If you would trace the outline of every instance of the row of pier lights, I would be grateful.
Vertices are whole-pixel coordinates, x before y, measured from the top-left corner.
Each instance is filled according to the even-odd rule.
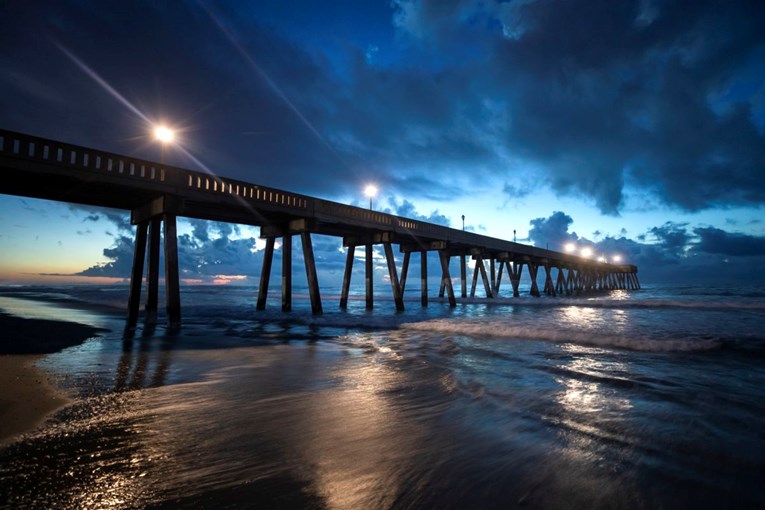
[[[154,127],[154,136],[156,140],[160,142],[162,150],[161,153],[161,163],[164,163],[166,145],[172,143],[175,139],[175,134],[174,130],[164,125],[158,125]],[[373,206],[373,198],[378,194],[379,190],[375,184],[368,184],[364,189],[364,195],[369,198],[369,209],[372,210]],[[612,255],[609,260],[604,254],[596,260],[605,263],[617,263],[621,262],[621,255]],[[589,247],[584,247],[579,249],[579,253],[582,257],[589,258],[593,256],[593,250]],[[574,254],[578,250],[578,246],[571,241],[564,246],[565,252]],[[462,214],[463,228],[464,231],[464,224],[465,216]],[[514,232],[514,242],[515,240],[515,230]]]
[[[621,262],[621,255],[612,255],[610,259],[609,259],[604,255],[600,256],[596,261],[606,263],[610,262],[613,263],[617,263]],[[579,254],[583,257],[588,258],[592,257],[593,251],[591,247],[584,247],[579,250]],[[564,250],[568,253],[572,253],[576,252],[578,248],[576,244],[571,242],[564,245]]]

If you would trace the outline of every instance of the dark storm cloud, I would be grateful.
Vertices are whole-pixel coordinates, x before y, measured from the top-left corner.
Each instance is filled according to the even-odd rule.
[[[432,46],[432,38],[441,38],[442,47],[449,47],[470,31],[474,45],[489,54],[479,80],[482,94],[505,106],[506,124],[500,133],[505,149],[540,165],[549,183],[556,191],[592,197],[603,212],[616,214],[623,202],[625,181],[637,181],[638,186],[658,194],[666,202],[691,210],[722,204],[760,204],[765,198],[765,139],[753,121],[755,109],[762,106],[762,94],[732,92],[741,80],[754,80],[755,91],[763,87],[764,4],[760,2],[621,2],[581,0],[577,1],[452,2],[424,1],[399,2],[399,25]],[[486,36],[484,26],[497,25],[495,37]]]
[[[4,127],[156,159],[158,150],[145,136],[145,123],[102,89],[59,48],[67,49],[151,118],[174,120],[188,129],[182,135],[190,150],[220,174],[328,197],[356,191],[370,178],[407,197],[449,198],[468,191],[479,174],[508,184],[505,192],[516,197],[537,184],[546,184],[556,191],[592,200],[603,213],[619,214],[628,185],[688,211],[717,206],[761,204],[765,199],[764,75],[765,5],[761,2],[678,2],[579,0],[494,2],[485,0],[396,0],[389,17],[399,47],[384,67],[371,64],[366,56],[370,41],[344,41],[344,55],[328,57],[326,49],[258,19],[258,4],[239,2],[8,2],[0,5],[0,105]],[[193,164],[175,150],[169,160],[188,166]]]
[[[649,231],[664,248],[671,253],[676,254],[680,254],[688,244],[691,238],[687,231],[687,223],[681,223],[667,222],[659,227],[652,227]]]
[[[728,255],[733,256],[765,256],[765,237],[760,237],[734,233],[729,233],[721,229],[710,227],[694,228],[694,233],[699,237],[699,241],[694,249],[703,253]]]

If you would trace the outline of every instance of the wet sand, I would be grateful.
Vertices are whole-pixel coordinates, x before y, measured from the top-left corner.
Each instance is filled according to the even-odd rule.
[[[0,342],[0,445],[8,443],[19,434],[33,430],[45,421],[46,417],[69,402],[66,396],[51,383],[45,373],[34,365],[44,354],[56,352],[64,348],[80,344],[98,333],[99,329],[77,323],[61,321],[24,319],[0,312],[0,331],[3,331],[3,338]]]

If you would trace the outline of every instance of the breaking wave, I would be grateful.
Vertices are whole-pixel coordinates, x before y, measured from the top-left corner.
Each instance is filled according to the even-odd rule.
[[[425,332],[442,335],[461,335],[475,337],[504,339],[537,340],[559,343],[573,343],[591,346],[606,347],[649,352],[687,352],[715,350],[724,346],[726,342],[722,338],[680,337],[629,337],[616,334],[605,334],[597,332],[566,329],[498,324],[496,320],[489,322],[466,320],[435,319],[421,322],[403,324],[399,327],[403,330]]]

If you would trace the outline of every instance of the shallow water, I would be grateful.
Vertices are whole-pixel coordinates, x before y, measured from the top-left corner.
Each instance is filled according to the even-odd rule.
[[[753,289],[651,288],[634,293],[616,292],[585,299],[476,299],[452,309],[435,299],[424,311],[416,301],[407,301],[407,312],[396,314],[390,301],[378,298],[374,312],[365,312],[361,300],[353,300],[348,312],[335,312],[337,301],[325,300],[325,316],[311,318],[306,300],[296,301],[294,313],[255,312],[253,289],[196,287],[184,293],[184,327],[179,333],[139,326],[132,337],[124,337],[118,317],[77,315],[79,321],[99,320],[113,331],[45,359],[40,365],[78,398],[44,427],[0,451],[0,498],[8,507],[105,508],[167,507],[458,508],[747,508],[765,506],[765,333],[765,295]],[[55,289],[85,302],[99,302],[100,288]],[[51,308],[56,319],[75,317],[60,306]],[[45,298],[46,289],[35,289],[35,299]]]

